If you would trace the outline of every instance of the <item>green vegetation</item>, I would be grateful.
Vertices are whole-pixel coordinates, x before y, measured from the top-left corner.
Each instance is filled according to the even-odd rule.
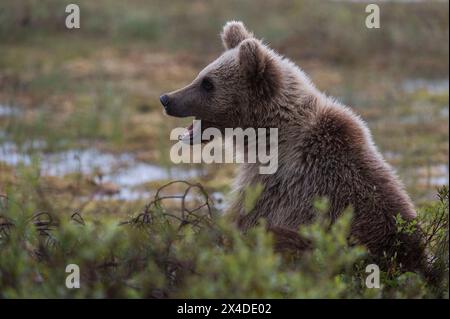
[[[151,298],[173,297],[188,298],[362,298],[370,297],[399,298],[448,298],[448,187],[439,191],[439,200],[426,209],[425,219],[422,224],[425,232],[430,235],[428,245],[430,255],[434,257],[433,264],[436,270],[437,284],[429,285],[419,274],[401,273],[394,268],[381,273],[381,289],[370,289],[365,286],[367,274],[365,268],[370,262],[364,249],[359,246],[349,246],[347,241],[351,212],[347,212],[330,228],[326,217],[326,202],[317,204],[319,217],[315,223],[300,229],[301,234],[314,241],[314,248],[300,257],[296,254],[279,255],[273,251],[271,235],[265,230],[264,223],[243,235],[229,221],[214,210],[207,195],[200,186],[178,183],[185,192],[197,188],[196,205],[188,207],[174,205],[173,200],[157,193],[154,201],[121,223],[112,218],[84,219],[79,212],[67,214],[60,212],[57,218],[51,213],[35,211],[36,204],[25,194],[15,193],[2,201],[0,208],[0,298],[27,297]],[[81,274],[80,289],[67,289],[65,285],[67,274],[65,270],[68,264],[78,264]]]

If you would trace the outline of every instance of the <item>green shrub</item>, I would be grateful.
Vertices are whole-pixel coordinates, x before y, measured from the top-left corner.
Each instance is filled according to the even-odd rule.
[[[420,220],[425,233],[429,234],[428,248],[433,263],[440,276],[440,285],[430,285],[419,275],[414,273],[394,274],[381,273],[381,289],[370,289],[365,286],[366,275],[365,268],[369,260],[364,247],[347,245],[347,236],[352,214],[349,210],[331,228],[325,216],[326,202],[320,202],[315,206],[320,217],[314,224],[300,228],[300,233],[314,242],[314,248],[301,256],[274,253],[271,234],[267,232],[263,221],[244,235],[226,218],[213,209],[201,186],[186,184],[189,189],[198,188],[200,196],[204,196],[202,204],[192,208],[186,203],[179,208],[158,193],[155,200],[144,208],[141,213],[123,222],[111,218],[89,219],[75,213],[69,219],[44,212],[35,212],[36,205],[20,202],[25,197],[13,196],[2,198],[0,209],[0,298],[54,297],[59,298],[322,298],[393,298],[448,297],[448,200],[448,187],[439,190],[439,200],[425,209]],[[65,271],[67,264],[79,265],[81,276],[80,289],[69,289],[64,285],[68,275]]]

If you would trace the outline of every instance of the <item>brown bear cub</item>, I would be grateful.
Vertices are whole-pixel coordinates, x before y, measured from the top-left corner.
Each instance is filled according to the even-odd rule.
[[[378,259],[395,256],[397,262],[402,264],[404,270],[424,269],[425,255],[418,230],[410,234],[398,233],[395,216],[399,215],[406,220],[414,219],[416,214],[413,204],[396,175],[377,150],[367,126],[352,110],[317,90],[302,70],[289,60],[276,53],[247,31],[242,23],[233,21],[226,24],[221,35],[225,51],[219,58],[202,70],[194,81],[184,88],[164,95],[160,98],[167,114],[179,117],[192,116],[202,121],[202,128],[215,127],[222,131],[226,128],[278,128],[278,168],[274,174],[260,175],[258,162],[242,164],[236,181],[235,191],[236,197],[229,210],[235,216],[239,227],[245,231],[263,218],[274,233],[279,248],[286,247],[303,249],[309,246],[309,241],[301,239],[297,232],[300,225],[309,223],[315,218],[314,200],[325,196],[329,201],[329,216],[332,221],[339,217],[347,207],[352,207],[354,213],[350,236],[367,247],[372,256]],[[259,184],[264,188],[252,211],[247,213],[244,209],[245,188]]]

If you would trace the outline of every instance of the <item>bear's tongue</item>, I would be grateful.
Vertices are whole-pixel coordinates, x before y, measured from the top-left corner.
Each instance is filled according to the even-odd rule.
[[[186,128],[184,134],[183,134],[179,136],[179,140],[185,142],[190,142],[190,141],[193,136],[193,124],[192,124],[187,127]]]
[[[201,129],[200,125],[193,126],[195,125],[193,124],[192,124],[187,127],[185,133],[179,137],[179,140],[187,144],[193,144],[196,140],[201,141]]]
[[[207,143],[213,139],[213,137],[212,136],[210,140],[203,140],[202,137],[203,126],[207,127],[211,126],[211,123],[204,121],[202,121],[200,126],[200,122],[197,122],[196,125],[192,124],[188,126],[183,134],[179,136],[179,140],[184,143],[194,145],[192,144],[203,143]]]

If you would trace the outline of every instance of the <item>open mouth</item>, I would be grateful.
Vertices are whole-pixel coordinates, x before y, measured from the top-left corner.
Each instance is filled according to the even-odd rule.
[[[202,134],[204,130],[210,127],[215,127],[214,123],[202,120],[195,118],[192,124],[188,126],[183,134],[179,136],[179,140],[184,143],[192,145],[201,143],[205,144],[213,140],[213,136],[209,139],[204,139]]]

